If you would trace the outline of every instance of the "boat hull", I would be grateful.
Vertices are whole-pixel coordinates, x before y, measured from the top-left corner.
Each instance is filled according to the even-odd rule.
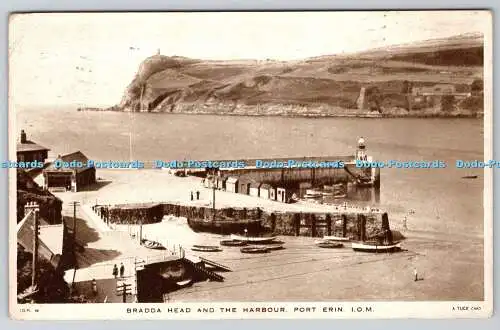
[[[244,247],[239,250],[243,253],[252,254],[256,254],[269,253],[270,251],[269,249],[265,247],[260,247],[251,246],[247,247]]]
[[[221,252],[222,250],[220,247],[216,246],[205,246],[195,245],[193,246],[192,246],[191,250],[199,252]]]
[[[188,279],[176,282],[177,286],[180,288],[182,288],[192,285],[193,281],[191,278]]]
[[[352,243],[352,246],[351,246],[354,251],[362,252],[377,253],[381,253],[396,252],[401,250],[401,244],[399,243],[388,245],[374,245],[359,243]]]
[[[327,241],[331,241],[346,242],[350,240],[348,237],[329,236],[325,236],[324,235],[323,240]]]
[[[220,243],[221,245],[226,246],[243,246],[247,245],[247,242],[238,240],[234,240],[230,239],[232,240],[221,240]]]
[[[166,249],[161,243],[153,241],[145,240],[143,240],[142,243],[142,245],[146,247],[146,248],[158,250],[164,250]]]
[[[249,237],[232,234],[231,237],[232,240],[239,241],[254,243],[258,244],[260,243],[261,244],[270,243],[276,240],[277,238],[276,236],[270,237]]]
[[[331,248],[335,249],[338,248],[342,248],[343,246],[343,244],[341,243],[323,242],[319,242],[321,243],[317,243],[316,245],[321,248]]]

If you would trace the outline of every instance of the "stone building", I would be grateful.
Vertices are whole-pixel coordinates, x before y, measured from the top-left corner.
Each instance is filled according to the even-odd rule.
[[[21,129],[20,139],[16,146],[17,160],[19,162],[29,162],[38,161],[44,163],[48,156],[49,149],[34,142],[27,139],[27,135],[25,131]]]

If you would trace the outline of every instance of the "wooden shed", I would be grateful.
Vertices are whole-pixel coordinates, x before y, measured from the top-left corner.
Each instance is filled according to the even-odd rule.
[[[257,197],[261,196],[260,195],[260,189],[261,183],[259,182],[252,182],[250,185],[249,191],[249,195]]]
[[[206,188],[212,188],[214,184],[217,184],[215,180],[215,183],[214,183],[214,179],[217,180],[211,175],[209,175],[204,179],[203,184],[203,186]]]
[[[277,194],[276,200],[281,202],[288,203],[289,203],[292,197],[293,193],[293,192],[291,189],[279,187],[276,190],[276,196]]]
[[[82,152],[78,151],[73,153],[62,156],[58,156],[56,160],[43,170],[44,181],[46,189],[55,189],[56,188],[74,192],[80,191],[96,183],[96,171],[95,167],[88,167],[87,165],[88,159]],[[71,163],[80,164],[82,166],[74,167],[64,167],[59,165],[63,163]]]
[[[250,190],[250,186],[252,183],[253,182],[249,179],[245,177],[240,177],[238,181],[238,193],[248,195]]]
[[[236,193],[238,193],[238,187],[239,181],[238,177],[228,177],[226,181],[226,191]]]
[[[262,183],[259,189],[259,196],[262,198],[267,199],[271,199],[271,190],[273,189],[271,185],[264,183],[263,185]]]
[[[216,188],[220,190],[225,190],[225,182],[227,178],[225,178],[221,176],[217,176],[216,179]]]
[[[271,188],[269,190],[269,199],[273,200],[274,201],[278,200],[277,199],[277,189],[274,187],[270,186]]]

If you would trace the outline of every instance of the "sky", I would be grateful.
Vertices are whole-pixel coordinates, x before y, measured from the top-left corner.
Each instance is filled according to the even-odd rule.
[[[458,11],[429,12],[320,12],[216,13],[52,13],[22,14],[10,16],[9,33],[9,100],[13,106],[42,105],[64,105],[109,106],[119,103],[125,89],[132,79],[141,61],[160,50],[162,55],[172,56],[176,55],[202,59],[263,59],[292,60],[316,56],[355,52],[375,48],[474,32],[484,32],[491,28],[491,18],[487,12]]]

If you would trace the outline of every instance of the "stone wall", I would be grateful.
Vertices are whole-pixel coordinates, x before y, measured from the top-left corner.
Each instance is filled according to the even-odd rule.
[[[390,229],[388,218],[383,226],[382,214],[370,213],[363,214],[353,213],[338,214],[334,213],[304,213],[282,212],[270,213],[257,208],[248,209],[242,208],[224,208],[215,210],[215,217],[211,208],[194,206],[186,206],[177,204],[161,203],[150,207],[126,208],[113,207],[109,209],[109,221],[113,223],[128,224],[126,223],[137,224],[141,223],[146,224],[160,222],[164,215],[170,215],[209,222],[215,219],[217,223],[230,222],[245,225],[250,220],[260,222],[260,228],[264,231],[279,235],[320,237],[327,235],[346,236],[356,240],[382,238],[386,229]],[[213,232],[219,232],[220,228],[214,225]],[[105,209],[102,213],[106,214]]]

